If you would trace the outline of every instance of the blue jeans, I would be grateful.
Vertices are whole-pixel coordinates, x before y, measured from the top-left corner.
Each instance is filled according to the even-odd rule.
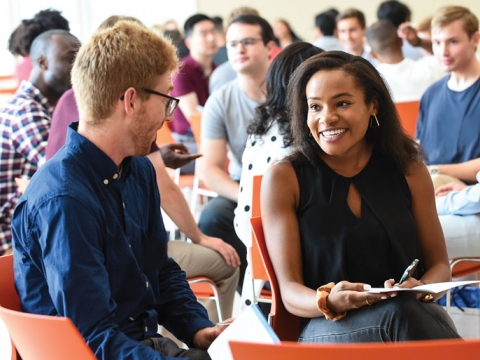
[[[386,300],[348,312],[346,317],[338,321],[334,322],[321,317],[310,319],[299,337],[299,342],[318,343],[343,343],[366,342],[391,342],[417,340],[460,338],[453,322],[444,309],[434,302],[423,303],[410,296],[403,294]]]

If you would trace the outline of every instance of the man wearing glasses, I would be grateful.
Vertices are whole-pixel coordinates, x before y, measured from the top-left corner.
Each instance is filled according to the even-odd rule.
[[[217,91],[211,94],[205,105],[202,118],[202,146],[205,180],[208,187],[216,192],[219,196],[211,200],[203,210],[199,222],[200,229],[207,235],[218,237],[234,247],[240,257],[241,262],[239,284],[243,284],[243,279],[247,263],[246,258],[246,247],[236,234],[233,222],[235,209],[237,205],[240,178],[242,167],[241,161],[247,138],[247,125],[252,120],[255,108],[266,99],[262,86],[269,64],[269,57],[274,45],[274,37],[272,28],[264,18],[253,15],[242,15],[233,19],[229,26],[226,37],[226,44],[229,60],[238,77]],[[225,166],[227,155],[227,145],[229,149],[229,167],[227,173]]]
[[[154,168],[146,157],[158,130],[172,116],[179,101],[168,95],[172,89],[171,75],[177,68],[177,59],[173,45],[141,25],[128,21],[121,21],[111,28],[97,33],[79,50],[72,72],[72,81],[79,109],[80,122],[70,125],[65,146],[36,173],[17,206],[12,222],[15,280],[23,309],[30,313],[70,317],[98,359],[160,359],[175,357],[187,357],[191,359],[210,359],[205,350],[225,327],[209,322],[206,311],[196,300],[185,278],[185,274],[167,254],[167,238],[160,210],[160,201]],[[160,323],[192,348],[188,350],[180,349],[170,340],[156,334]]]

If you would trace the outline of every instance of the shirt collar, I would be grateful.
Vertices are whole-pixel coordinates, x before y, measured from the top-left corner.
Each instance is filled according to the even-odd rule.
[[[24,80],[23,80],[20,85],[18,91],[18,92],[23,93],[32,98],[37,102],[42,105],[49,114],[52,115],[54,110],[54,106],[51,105],[48,100],[34,84],[28,81]]]
[[[66,146],[68,147],[68,151],[74,153],[80,153],[87,156],[90,166],[96,173],[104,185],[112,185],[116,183],[121,179],[125,179],[130,175],[131,157],[128,157],[123,160],[121,166],[121,176],[120,176],[118,167],[113,160],[94,144],[89,140],[77,132],[78,122],[75,122],[70,124],[67,131]]]

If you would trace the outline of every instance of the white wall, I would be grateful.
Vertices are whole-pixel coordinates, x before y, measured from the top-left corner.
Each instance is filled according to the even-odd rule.
[[[279,18],[285,18],[290,24],[296,33],[306,41],[313,41],[314,17],[319,13],[332,7],[336,8],[340,11],[353,7],[363,11],[367,20],[367,25],[371,24],[376,21],[376,11],[379,5],[384,0],[366,0],[362,1],[354,0],[321,1],[317,0],[288,0],[284,1],[274,0],[230,0],[226,1],[214,0],[198,0],[198,10],[207,14],[223,16],[225,20],[231,10],[239,6],[250,6],[255,8],[259,11],[261,16],[271,22]],[[412,12],[412,22],[415,23],[432,14],[440,7],[450,5],[459,5],[467,7],[480,18],[480,0],[400,0],[409,6]]]
[[[382,0],[365,0],[361,2],[357,0],[322,1],[316,0],[180,0],[174,1],[166,0],[21,0],[1,0],[0,9],[0,75],[13,72],[14,59],[6,49],[9,35],[22,19],[31,17],[40,10],[51,7],[63,11],[63,15],[70,21],[72,32],[83,41],[87,39],[101,22],[110,15],[128,15],[136,17],[149,26],[162,23],[173,17],[181,26],[188,16],[198,11],[212,16],[219,15],[225,19],[232,9],[239,6],[245,5],[257,8],[263,17],[272,22],[278,18],[284,18],[288,20],[297,34],[307,41],[313,41],[313,27],[315,15],[331,7],[335,7],[341,11],[349,7],[358,7],[365,13],[368,25],[376,21],[376,9]],[[446,0],[402,0],[412,9],[412,23],[418,22],[442,6],[454,4],[468,7],[480,18],[480,0],[458,0],[454,1]]]
[[[72,33],[82,41],[86,41],[102,21],[112,15],[127,15],[136,17],[147,25],[161,24],[170,19],[174,19],[183,26],[184,21],[192,14],[196,12],[197,6],[197,0],[180,0],[174,1],[164,0],[63,0],[0,0],[0,75],[13,73],[14,59],[6,49],[8,45],[8,39],[11,33],[23,19],[33,17],[38,11],[48,8],[53,8],[62,12],[63,16],[69,20]]]

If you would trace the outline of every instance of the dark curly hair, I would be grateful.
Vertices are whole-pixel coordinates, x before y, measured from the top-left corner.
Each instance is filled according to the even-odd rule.
[[[395,106],[390,95],[388,88],[376,69],[366,60],[360,56],[356,56],[340,51],[329,51],[312,57],[301,64],[294,73],[289,84],[287,93],[289,113],[291,120],[292,134],[297,152],[292,155],[293,159],[302,159],[304,155],[312,165],[316,166],[318,156],[322,155],[323,151],[313,137],[309,136],[310,130],[307,125],[308,107],[306,96],[306,86],[313,75],[319,71],[331,71],[336,70],[343,71],[346,76],[351,76],[356,84],[363,92],[365,99],[365,104],[369,106],[374,100],[378,105],[376,114],[380,123],[380,127],[368,128],[366,135],[366,140],[373,145],[373,149],[394,163],[396,167],[406,174],[410,163],[421,161],[421,154],[419,145],[404,132]]]
[[[290,132],[290,121],[286,111],[287,103],[286,91],[291,75],[301,63],[312,56],[323,52],[323,50],[307,42],[296,42],[284,48],[271,63],[267,72],[265,81],[266,85],[267,94],[265,102],[256,108],[253,120],[247,127],[247,133],[260,136],[266,134],[274,122],[279,123],[280,134],[284,136],[284,147],[289,147],[292,143],[292,138]]]
[[[42,33],[49,30],[58,29],[70,31],[68,20],[63,17],[60,11],[49,9],[38,12],[32,19],[24,19],[18,27],[14,30],[10,36],[8,44],[8,49],[13,55],[28,56],[30,52],[30,48],[35,38]]]

